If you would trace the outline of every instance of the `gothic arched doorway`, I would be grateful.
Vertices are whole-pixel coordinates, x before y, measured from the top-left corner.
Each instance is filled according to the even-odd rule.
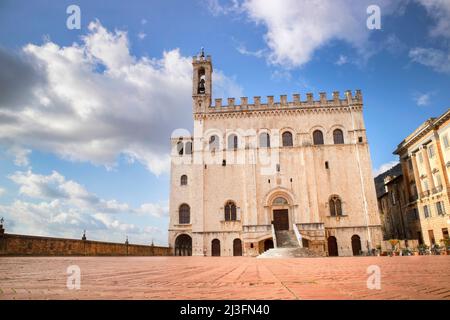
[[[266,251],[272,248],[274,248],[274,244],[272,239],[266,239],[264,242],[264,251]]]
[[[352,247],[353,255],[356,256],[361,254],[361,241],[359,236],[358,235],[354,235],[351,237]]]
[[[176,238],[175,243],[175,253],[173,253],[177,256],[191,256],[192,254],[192,239],[189,235],[185,234],[181,234]]]
[[[233,256],[242,256],[242,241],[239,239],[234,239],[233,244]]]
[[[287,230],[289,230],[289,216],[288,201],[283,197],[279,196],[274,199],[272,203],[273,213],[273,224],[276,231]]]
[[[338,256],[338,251],[337,240],[334,236],[330,236],[329,238],[328,236],[328,255],[331,256]]]
[[[214,256],[220,256],[220,240],[216,239],[214,239],[213,241],[212,239],[211,251],[211,255]]]

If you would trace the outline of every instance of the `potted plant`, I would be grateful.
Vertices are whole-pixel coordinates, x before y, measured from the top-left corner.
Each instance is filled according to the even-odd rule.
[[[382,252],[381,251],[381,245],[377,245],[376,248],[377,252],[377,256],[380,256]]]
[[[414,250],[412,250],[412,249],[408,247],[408,248],[403,249],[403,255],[410,256],[412,256],[414,254]]]
[[[433,245],[432,249],[432,253],[435,255],[440,255],[440,249],[441,249],[439,245],[439,243],[438,245],[437,243]]]
[[[443,239],[439,242],[441,242],[443,247],[442,254],[446,255],[450,255],[450,239],[448,238],[444,239]]]
[[[392,255],[399,255],[398,249],[397,246],[399,244],[399,240],[395,239],[390,239],[389,242],[391,244],[392,250],[391,248]]]
[[[421,244],[418,246],[419,252],[419,254],[422,255],[426,255],[429,248],[426,244]]]

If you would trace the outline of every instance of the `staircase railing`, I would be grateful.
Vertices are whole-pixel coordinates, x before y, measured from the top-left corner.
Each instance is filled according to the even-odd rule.
[[[277,241],[276,236],[275,229],[273,224],[271,224],[271,227],[273,242],[275,250],[277,247]]]
[[[296,236],[300,248],[303,248],[302,236],[299,231],[297,226],[294,222],[293,226],[294,232]]]

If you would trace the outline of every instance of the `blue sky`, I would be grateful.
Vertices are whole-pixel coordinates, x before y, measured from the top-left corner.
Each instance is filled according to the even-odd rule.
[[[215,74],[213,92],[216,97],[260,96],[301,94],[340,91],[362,89],[365,105],[365,118],[374,171],[389,167],[396,159],[392,152],[400,141],[425,120],[443,113],[450,105],[450,1],[436,0],[359,1],[255,1],[179,1],[1,1],[0,6],[0,160],[0,215],[5,216],[7,232],[70,237],[80,237],[85,228],[89,239],[121,241],[128,235],[131,242],[167,244],[169,177],[168,167],[169,137],[174,128],[192,129],[190,95],[190,57],[204,47],[207,54],[212,54]],[[69,30],[66,26],[66,7],[73,3],[81,8],[81,30]],[[381,30],[369,30],[366,25],[367,6],[377,4],[381,11]]]

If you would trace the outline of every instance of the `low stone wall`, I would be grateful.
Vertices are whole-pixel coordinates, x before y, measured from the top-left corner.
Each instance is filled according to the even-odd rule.
[[[9,234],[0,235],[0,256],[165,256],[170,255],[171,251],[169,247],[154,246],[148,245],[142,245],[119,243],[102,242],[98,241],[82,240],[58,238],[23,235]]]

